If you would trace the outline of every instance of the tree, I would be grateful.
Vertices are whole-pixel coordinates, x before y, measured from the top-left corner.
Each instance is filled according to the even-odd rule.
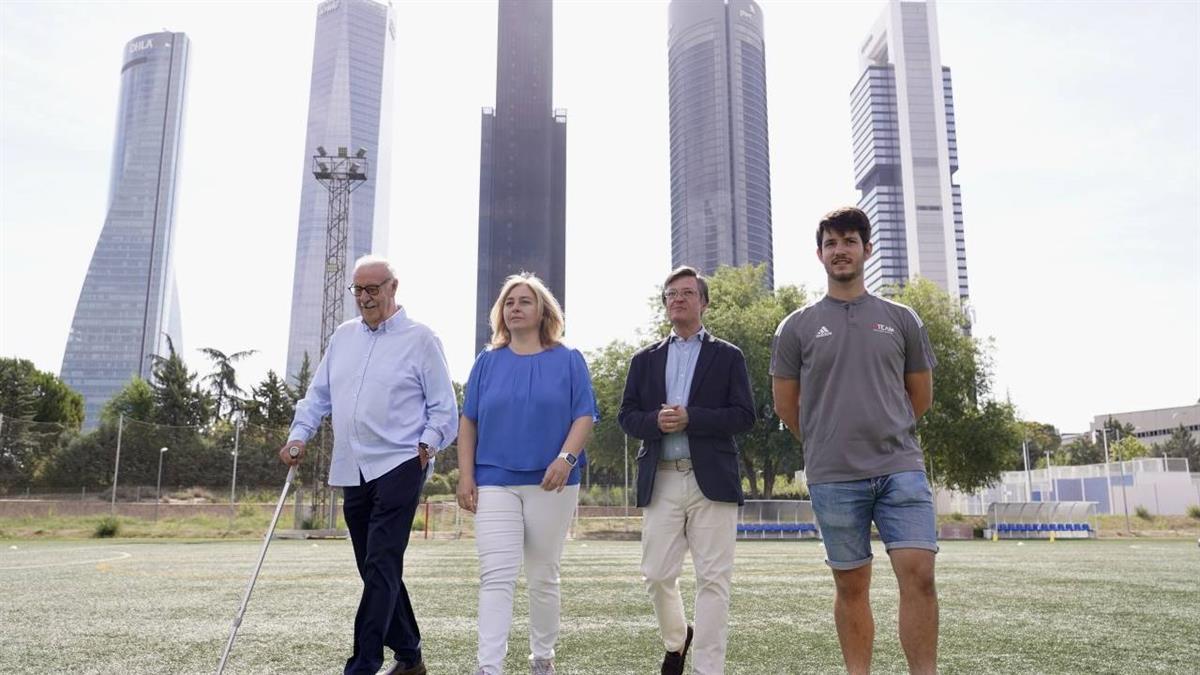
[[[1084,434],[1077,437],[1061,448],[1059,455],[1061,465],[1076,465],[1099,464],[1104,462],[1104,449],[1102,445],[1095,442],[1090,434]]]
[[[211,399],[196,383],[197,375],[189,370],[179,354],[175,351],[172,340],[167,337],[168,356],[153,355],[153,376],[151,382],[155,404],[155,423],[180,427],[198,427],[206,425],[211,419]]]
[[[1194,472],[1200,471],[1200,445],[1190,431],[1181,424],[1172,433],[1170,438],[1157,446],[1157,450],[1165,454],[1169,457],[1184,458],[1188,459],[1189,469]]]
[[[155,405],[154,392],[149,383],[136,376],[106,403],[101,412],[101,422],[116,425],[121,416],[134,420],[139,420],[145,422],[154,419],[155,413]]]
[[[311,363],[307,350],[304,354],[300,368],[294,377],[294,382],[290,387],[291,396],[293,405],[303,399],[306,394],[313,375]]]
[[[222,351],[209,347],[199,349],[213,362],[214,371],[202,379],[210,385],[215,398],[215,408],[214,413],[217,417],[229,420],[242,406],[240,395],[244,395],[245,391],[236,383],[236,371],[233,364],[254,354],[257,350],[244,350],[227,355]]]
[[[61,424],[71,430],[78,431],[82,425],[84,418],[84,403],[83,396],[73,390],[60,379],[51,373],[38,371],[35,377],[36,392],[38,403],[34,418],[36,422]]]
[[[84,416],[83,397],[68,386],[54,374],[38,370],[31,361],[23,359],[0,358],[0,412],[6,420],[20,419],[49,424],[58,424],[77,431],[82,424]]]
[[[1121,438],[1128,436],[1135,436],[1136,432],[1136,427],[1130,423],[1123,423],[1109,415],[1105,421],[1102,428],[1108,430],[1107,436],[1110,443],[1117,441]]]
[[[34,375],[37,371],[31,360],[4,358],[0,360],[0,413],[7,419],[32,419],[37,409],[36,388],[34,381]]]
[[[438,452],[435,458],[435,472],[445,474],[450,477],[450,481],[453,486],[457,486],[458,453],[457,440]],[[462,413],[465,397],[465,386],[461,383],[452,380],[452,385],[455,396],[457,408]]]
[[[1061,436],[1056,427],[1050,424],[1028,421],[1019,422],[1023,439],[1027,444],[1031,465],[1044,466],[1046,453],[1050,452],[1053,462],[1057,465],[1061,465],[1066,463],[1065,455],[1060,455],[1061,443]],[[1009,466],[1007,470],[1020,470],[1024,469],[1023,458],[1017,457],[1017,464]]]
[[[614,341],[600,349],[590,352],[587,356],[592,385],[596,396],[600,419],[595,425],[587,447],[587,455],[590,469],[597,479],[610,483],[624,483],[626,437],[617,420],[630,361],[637,348],[623,341]]]
[[[250,423],[265,427],[284,428],[289,427],[294,416],[295,404],[288,385],[271,369],[260,384],[251,388],[251,397],[245,404],[246,418]]]
[[[56,448],[67,443],[77,432],[83,421],[83,398],[53,374],[39,371],[32,362],[24,359],[0,358],[0,414],[4,415],[0,427],[0,491],[16,486],[33,482],[51,460]]]
[[[1113,461],[1129,461],[1150,455],[1150,449],[1133,435],[1123,436],[1123,437],[1115,443],[1110,443],[1110,456]]]
[[[1015,464],[1020,453],[1022,430],[1011,404],[991,399],[990,344],[969,335],[969,319],[956,299],[929,281],[919,278],[911,281],[895,294],[896,300],[912,308],[924,322],[937,362],[934,375],[934,399],[932,407],[919,422],[918,431],[931,479],[949,488],[965,492],[971,492],[997,482],[1001,471]]]

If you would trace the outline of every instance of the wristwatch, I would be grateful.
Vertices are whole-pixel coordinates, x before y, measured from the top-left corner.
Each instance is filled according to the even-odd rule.
[[[418,443],[418,448],[421,450],[425,450],[427,454],[431,456],[435,453],[432,447],[423,441]]]
[[[558,457],[566,461],[571,467],[575,467],[578,462],[578,457],[568,452],[563,452],[558,455]]]

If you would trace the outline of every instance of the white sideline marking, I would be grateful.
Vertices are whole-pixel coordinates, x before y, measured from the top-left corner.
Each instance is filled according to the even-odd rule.
[[[74,561],[40,564],[20,565],[14,566],[0,567],[0,571],[5,571],[27,569],[36,569],[66,566],[91,564],[96,563],[111,562],[131,558],[132,554],[125,552],[117,552],[116,556],[105,558]]]

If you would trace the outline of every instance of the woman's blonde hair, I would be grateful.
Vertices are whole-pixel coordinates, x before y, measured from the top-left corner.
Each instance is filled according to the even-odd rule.
[[[522,285],[528,287],[535,295],[537,312],[540,317],[539,330],[539,338],[543,347],[553,346],[558,344],[563,334],[564,320],[560,305],[543,281],[533,274],[525,272],[509,276],[505,281],[490,313],[490,323],[492,334],[489,346],[494,350],[508,345],[511,341],[511,334],[504,322],[503,310],[506,299],[515,288]]]

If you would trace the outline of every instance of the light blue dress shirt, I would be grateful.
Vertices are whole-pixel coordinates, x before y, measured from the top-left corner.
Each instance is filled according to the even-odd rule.
[[[288,440],[308,441],[316,432],[323,417],[332,411],[334,446],[329,475],[330,486],[359,486],[361,477],[370,482],[418,455],[417,444],[423,441],[436,451],[452,443],[456,437],[458,412],[453,387],[440,341],[428,327],[409,319],[403,307],[373,331],[359,318],[344,323],[336,329],[303,400],[298,403]]]
[[[666,367],[666,389],[668,405],[680,405],[686,407],[701,347],[706,331],[702,328],[696,334],[685,340],[681,338],[672,329],[669,340]],[[690,459],[690,448],[688,439],[686,431],[663,435],[661,460]]]

